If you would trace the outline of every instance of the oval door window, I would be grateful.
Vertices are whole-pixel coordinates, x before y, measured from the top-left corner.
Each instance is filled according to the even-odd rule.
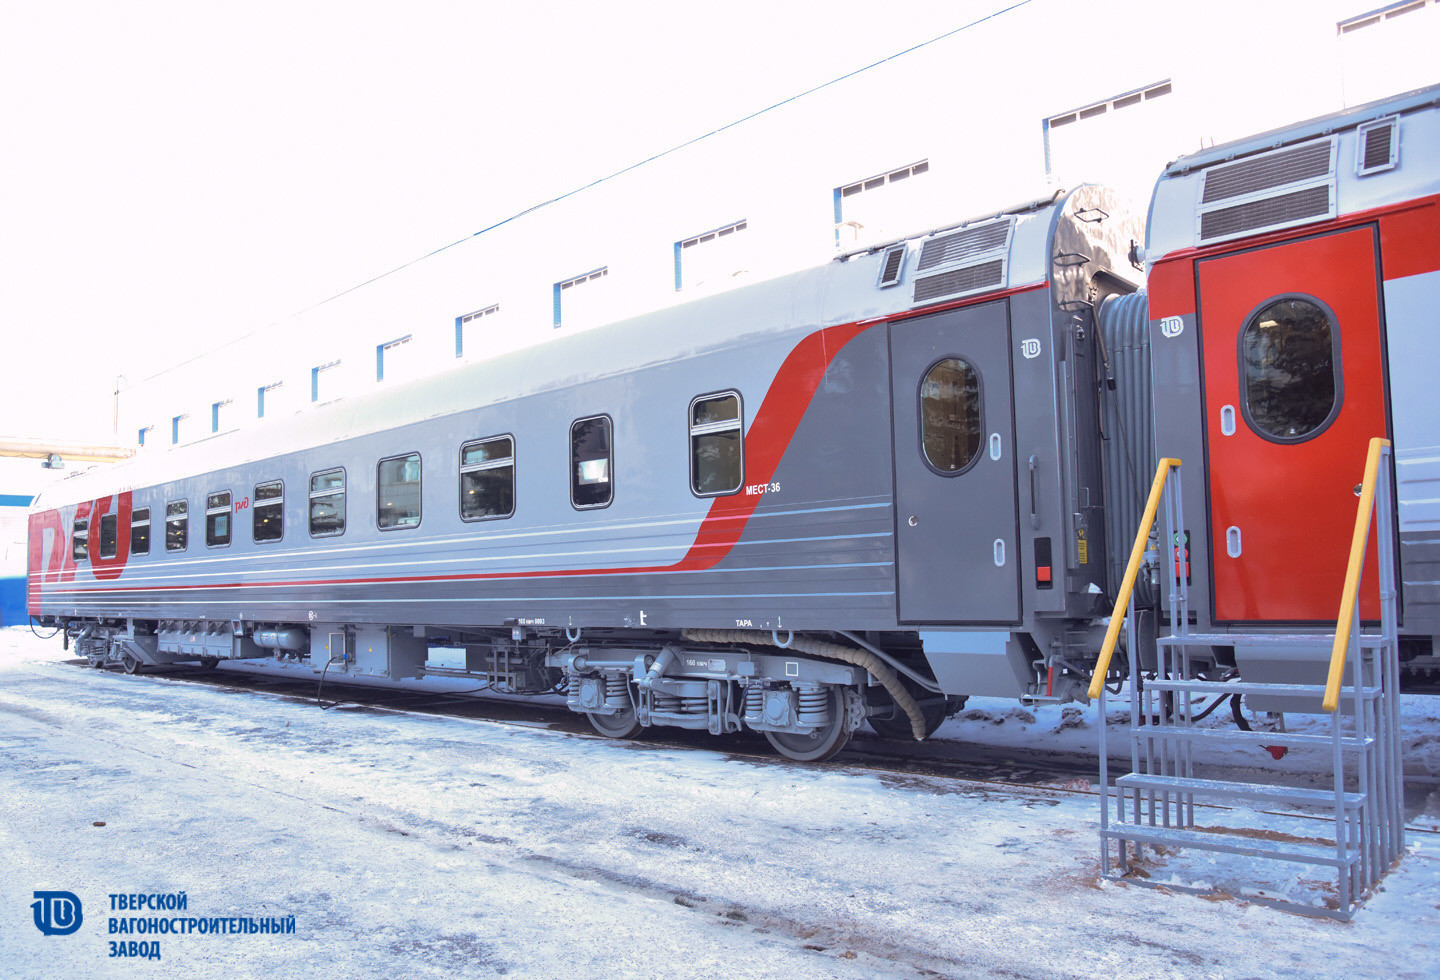
[[[921,442],[926,461],[935,469],[945,474],[959,473],[972,464],[978,455],[982,440],[982,423],[980,407],[980,381],[978,373],[971,364],[960,358],[947,358],[934,364],[925,375],[920,387]]]
[[[1338,412],[1341,390],[1338,368],[1337,330],[1333,315],[1315,300],[1292,296],[1267,302],[1251,316],[1240,337],[1240,359],[1244,416],[1251,427],[1261,436],[1277,442],[1300,442],[1317,434],[1326,427]]]

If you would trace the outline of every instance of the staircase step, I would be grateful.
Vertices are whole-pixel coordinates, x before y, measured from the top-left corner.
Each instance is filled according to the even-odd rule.
[[[1325,685],[1279,684],[1252,682],[1233,682],[1175,679],[1156,679],[1143,682],[1147,690],[1200,693],[1266,695],[1283,695],[1324,697]],[[1368,686],[1361,688],[1361,696],[1367,699],[1375,698],[1379,693],[1379,687]],[[1342,699],[1354,699],[1353,686],[1343,686],[1338,690]]]
[[[1334,632],[1306,634],[1253,634],[1231,633],[1201,633],[1171,634],[1157,638],[1157,645],[1164,646],[1209,645],[1231,646],[1235,644],[1273,648],[1329,646],[1334,643]],[[1382,648],[1389,642],[1387,638],[1376,634],[1359,633],[1357,638],[1362,648]]]
[[[1289,787],[1277,785],[1132,773],[1116,778],[1116,788],[1161,791],[1176,795],[1190,795],[1210,798],[1259,800],[1274,803],[1287,803],[1314,806],[1333,806],[1337,800],[1334,790]],[[1347,810],[1357,809],[1364,803],[1365,795],[1358,793],[1344,793],[1340,796]]]
[[[1177,846],[1302,863],[1339,867],[1358,864],[1360,854],[1355,849],[1348,850],[1345,856],[1338,856],[1334,845],[1271,841],[1263,839],[1208,832],[1122,824],[1113,826],[1101,831],[1102,838],[1133,841],[1142,843]]]
[[[1244,731],[1236,729],[1218,729],[1156,725],[1131,727],[1131,733],[1134,737],[1180,741],[1201,741],[1214,740],[1261,746],[1277,746],[1296,747],[1313,746],[1330,748],[1335,740],[1329,735],[1278,732]],[[1374,743],[1374,738],[1359,739],[1349,736],[1342,736],[1340,740],[1341,748],[1347,751],[1359,751]]]

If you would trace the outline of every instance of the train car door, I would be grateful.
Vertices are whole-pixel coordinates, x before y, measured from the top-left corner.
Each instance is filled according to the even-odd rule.
[[[1220,621],[1326,621],[1337,615],[1356,504],[1354,489],[1361,477],[1369,438],[1388,435],[1375,233],[1365,226],[1196,262],[1204,366],[1205,413],[1215,618]],[[1377,618],[1375,547],[1371,544],[1362,585],[1362,616]]]
[[[1004,301],[893,323],[890,331],[895,467],[899,619],[908,623],[965,622],[1012,622],[1020,618],[1012,392],[1009,358],[1008,306]]]

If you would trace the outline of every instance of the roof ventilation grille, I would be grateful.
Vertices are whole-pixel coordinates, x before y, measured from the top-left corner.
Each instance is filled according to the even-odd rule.
[[[944,272],[924,278],[917,278],[915,282],[914,301],[919,302],[947,295],[971,292],[979,289],[1002,285],[1004,281],[1004,263],[1001,258]]]
[[[1327,185],[1315,187],[1206,212],[1201,215],[1201,240],[1206,241],[1264,228],[1279,226],[1310,218],[1329,216],[1332,209],[1331,190]]]
[[[1248,195],[1272,188],[1325,177],[1330,174],[1330,141],[1326,140],[1206,170],[1202,203],[1209,203]]]
[[[1293,147],[1277,150],[1207,169],[1204,173],[1203,191],[1197,213],[1199,241],[1206,242],[1334,216],[1336,207],[1335,170],[1337,143],[1333,136]]]
[[[1008,218],[965,228],[953,233],[934,238],[923,245],[916,271],[924,271],[935,267],[951,264],[975,256],[1005,248],[1008,244],[1011,222]]]
[[[1394,169],[1398,164],[1398,116],[1390,116],[1358,127],[1358,142],[1356,172],[1360,178]]]
[[[885,251],[877,284],[878,288],[889,288],[899,284],[903,270],[906,251],[906,246],[902,244],[893,247]]]

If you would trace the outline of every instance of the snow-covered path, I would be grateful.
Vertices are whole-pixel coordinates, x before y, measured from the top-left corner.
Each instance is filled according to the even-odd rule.
[[[0,635],[0,969],[4,976],[478,976],[588,977],[1167,976],[1434,975],[1439,972],[1440,842],[1426,834],[1353,924],[1315,921],[1247,904],[1096,883],[1095,803],[1091,796],[732,758],[722,754],[615,743],[516,726],[352,707],[329,710],[275,696],[86,670],[64,664],[58,641],[42,644],[23,630]],[[181,893],[191,916],[296,916],[294,935],[162,935],[160,962],[108,958],[108,942],[155,937],[106,935],[109,916],[160,914],[110,912],[108,893]],[[72,891],[84,901],[85,923],[73,936],[43,936],[30,920],[33,891]]]

